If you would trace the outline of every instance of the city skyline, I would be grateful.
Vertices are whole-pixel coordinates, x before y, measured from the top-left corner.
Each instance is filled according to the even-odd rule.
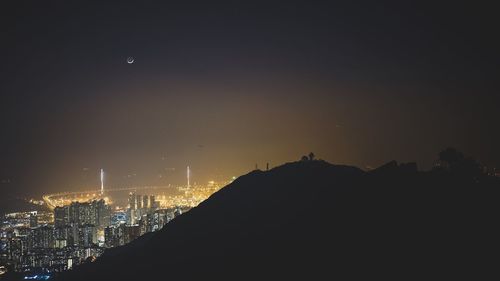
[[[66,192],[55,194],[45,194],[42,202],[29,201],[44,208],[38,211],[21,210],[14,212],[0,213],[0,280],[8,271],[22,273],[21,279],[47,280],[57,274],[77,267],[82,264],[95,261],[108,249],[126,245],[146,234],[158,231],[175,218],[201,203],[230,182],[218,183],[212,181],[203,186],[189,183],[190,171],[188,166],[186,185],[177,187],[143,187],[115,189],[111,188],[104,189],[104,170],[100,169],[101,186],[96,190],[77,192]]]

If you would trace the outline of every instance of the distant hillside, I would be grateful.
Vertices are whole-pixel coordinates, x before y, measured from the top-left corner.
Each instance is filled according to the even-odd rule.
[[[95,262],[63,274],[57,280],[311,280],[335,280],[377,278],[402,280],[411,278],[442,279],[456,277],[479,279],[497,264],[486,254],[497,254],[491,243],[499,238],[496,227],[499,210],[499,181],[491,178],[473,179],[441,172],[417,172],[414,165],[399,165],[394,162],[368,173],[354,167],[338,166],[321,161],[303,161],[283,165],[266,172],[255,171],[241,177],[189,212],[177,218],[162,230],[121,248],[112,249]]]
[[[0,198],[0,216],[5,214],[7,213],[25,211],[49,211],[46,207],[30,203],[24,199],[19,198],[7,197],[5,198]]]

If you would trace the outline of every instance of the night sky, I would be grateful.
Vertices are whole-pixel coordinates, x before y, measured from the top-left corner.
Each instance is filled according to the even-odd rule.
[[[0,71],[0,180],[3,194],[33,194],[78,189],[84,186],[98,186],[98,169],[104,168],[112,185],[182,183],[186,165],[191,165],[194,181],[204,182],[213,178],[236,176],[269,162],[271,166],[294,160],[312,151],[320,158],[333,162],[365,167],[375,167],[391,160],[416,161],[422,169],[429,169],[442,148],[453,146],[491,166],[500,166],[500,121],[498,18],[496,9],[475,3],[463,5],[457,3],[403,4],[398,1],[350,1],[346,4],[283,1],[279,3],[253,1],[229,2],[199,1],[138,1],[131,3],[124,1],[11,1],[0,6],[1,50],[3,55]],[[126,64],[129,56],[135,57],[135,64]]]

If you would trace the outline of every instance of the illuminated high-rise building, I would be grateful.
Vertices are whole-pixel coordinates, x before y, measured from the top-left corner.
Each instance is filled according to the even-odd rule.
[[[69,206],[63,206],[61,207],[56,207],[54,210],[54,219],[55,227],[62,227],[66,225],[69,225],[70,219],[70,210]]]
[[[21,237],[13,237],[9,239],[8,240],[8,248],[7,246],[8,252],[8,258],[11,260],[18,260],[20,259],[22,255],[26,255],[28,251],[28,244],[26,235]]]
[[[72,246],[74,245],[73,234],[72,232],[73,230],[72,226],[66,225],[65,226],[57,227],[54,228],[54,238],[56,239],[56,243],[59,239],[59,246],[61,245],[61,241],[63,241],[64,240],[67,246],[71,245]]]
[[[121,245],[126,244],[131,242],[140,236],[140,227],[139,225],[127,226],[124,225],[124,231],[123,235],[124,237],[123,242],[125,242]]]
[[[105,203],[104,199],[100,199],[100,200],[92,202],[93,206],[93,211],[95,215],[95,220],[92,222],[101,229],[110,225],[111,223],[111,207]]]
[[[136,195],[136,209],[141,209],[143,208],[143,204],[142,195]]]
[[[54,243],[54,230],[52,227],[48,226],[42,226],[37,228],[36,228],[30,233],[29,242],[30,246],[29,244],[30,249],[42,249],[53,248],[55,244]]]
[[[118,226],[112,226],[106,227],[104,231],[105,235],[105,247],[109,247],[108,248],[120,246],[125,244],[125,239],[124,235],[125,231],[125,224],[122,224]]]
[[[149,208],[154,209],[156,209],[155,198],[155,196],[154,195],[150,195],[149,198]]]
[[[130,192],[129,195],[129,200],[128,198],[129,204],[129,208],[135,210],[137,209],[137,207],[136,194],[134,192]]]
[[[29,218],[30,220],[30,226],[31,228],[35,228],[38,227],[38,218],[37,213],[38,212],[34,211],[32,212],[31,213]]]
[[[90,202],[82,203],[78,202],[74,202],[67,206],[59,207],[54,208],[54,215],[55,227],[62,227],[68,225],[79,225],[77,226],[88,224],[93,225],[99,227],[105,227],[109,225],[111,221],[111,210],[110,206],[105,203],[104,199],[101,199]]]
[[[136,222],[137,210],[135,209],[129,208],[127,214],[127,223],[128,225],[132,225],[136,224]]]
[[[97,228],[93,225],[88,224],[81,226],[79,229],[79,245],[83,247],[91,247],[97,244],[98,243],[97,236]]]

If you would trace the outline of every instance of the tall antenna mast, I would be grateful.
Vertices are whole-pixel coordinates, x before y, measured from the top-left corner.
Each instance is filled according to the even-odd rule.
[[[102,168],[100,171],[101,188],[101,195],[105,194],[104,193],[104,172]]]

